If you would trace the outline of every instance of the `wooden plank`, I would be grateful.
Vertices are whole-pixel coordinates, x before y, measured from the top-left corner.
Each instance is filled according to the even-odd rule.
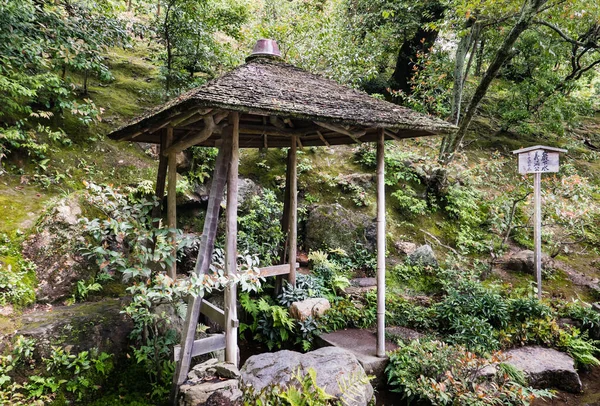
[[[227,184],[226,221],[225,266],[225,274],[229,276],[237,274],[237,221],[238,199],[238,177],[239,155],[239,114],[236,112],[230,113],[229,123],[232,127],[231,138],[232,142],[231,155],[229,166]],[[237,367],[238,363],[237,327],[235,323],[237,320],[237,284],[228,284],[225,288],[224,296],[225,316],[225,322],[224,327],[226,340],[225,361],[232,363]]]
[[[291,264],[280,264],[282,265],[268,266],[270,267],[259,268],[261,278],[262,277],[268,277],[280,275],[285,275],[290,274]],[[299,263],[295,263],[293,269],[299,268]]]
[[[200,311],[203,315],[207,317],[221,326],[225,326],[225,312],[221,309],[215,305],[211,303],[205,299],[203,299],[201,304]]]
[[[190,356],[194,357],[223,349],[224,349],[226,344],[225,334],[217,334],[209,337],[193,341],[193,348]],[[178,345],[174,347],[174,358],[175,360],[179,359],[181,352],[181,347],[182,346]]]
[[[385,146],[385,134],[384,129],[380,129],[377,145],[377,342],[376,355],[379,357],[385,357],[385,253],[386,239],[385,226],[386,222],[385,217]]]
[[[295,287],[296,283],[296,269],[294,265],[297,257],[297,192],[297,154],[298,136],[293,135],[290,150],[290,160],[289,164],[291,164],[290,177],[290,208],[289,212],[290,216],[289,223],[289,246],[288,250],[289,256],[289,267],[288,282]]]
[[[168,156],[168,179],[167,202],[167,224],[168,228],[174,230],[177,228],[176,217],[176,190],[177,174],[176,153],[171,151]],[[169,234],[173,242],[172,255],[176,259],[177,251],[176,231],[171,231]],[[176,279],[176,260],[167,269],[167,271],[169,276],[174,280]],[[167,145],[172,145],[173,141],[173,127],[169,126],[166,135],[167,141]]]
[[[195,270],[197,275],[206,274],[209,268],[212,256],[218,223],[220,205],[223,197],[231,153],[231,138],[224,134],[221,146],[217,157],[205,220]],[[175,370],[170,398],[170,405],[176,406],[179,387],[185,380],[190,368],[191,357],[198,318],[202,301],[201,297],[189,299],[185,325],[182,331],[182,349],[178,358]]]

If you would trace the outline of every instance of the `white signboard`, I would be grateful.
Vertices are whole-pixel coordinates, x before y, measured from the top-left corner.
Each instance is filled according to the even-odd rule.
[[[553,152],[542,149],[519,153],[519,174],[536,173],[550,173],[559,171],[559,152]]]

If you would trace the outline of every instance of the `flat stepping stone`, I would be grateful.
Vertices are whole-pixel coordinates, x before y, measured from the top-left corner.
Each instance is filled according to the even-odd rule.
[[[372,331],[360,329],[345,329],[323,334],[316,339],[316,343],[319,347],[332,346],[345,349],[353,353],[368,375],[376,376],[372,384],[377,387],[382,385],[386,382],[385,369],[389,360],[387,357],[381,358],[376,356],[377,336]],[[386,352],[395,350],[399,347],[391,341],[386,340]]]

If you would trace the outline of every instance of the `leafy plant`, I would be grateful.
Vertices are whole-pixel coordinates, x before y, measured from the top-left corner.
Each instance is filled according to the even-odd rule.
[[[239,209],[238,224],[238,243],[239,251],[252,253],[257,256],[260,260],[261,265],[267,266],[272,264],[279,260],[279,250],[284,240],[284,235],[281,229],[280,221],[283,209],[283,204],[277,200],[275,193],[267,188],[262,195],[257,195],[244,201]]]
[[[529,405],[531,401],[537,397],[552,397],[549,391],[533,389],[524,385],[522,379],[514,380],[515,372],[501,364],[501,355],[495,354],[489,358],[481,358],[459,346],[450,346],[438,341],[423,341],[416,340],[390,353],[390,362],[386,368],[389,383],[408,400],[424,399],[435,405]],[[495,363],[499,364],[497,372],[491,382],[485,382],[478,372]]]

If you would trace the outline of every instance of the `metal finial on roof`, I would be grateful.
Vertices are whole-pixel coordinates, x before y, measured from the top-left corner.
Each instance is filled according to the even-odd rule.
[[[276,59],[281,59],[281,54],[278,45],[276,41],[271,39],[259,39],[256,43],[251,54],[246,58],[246,62],[257,57],[268,57]]]

